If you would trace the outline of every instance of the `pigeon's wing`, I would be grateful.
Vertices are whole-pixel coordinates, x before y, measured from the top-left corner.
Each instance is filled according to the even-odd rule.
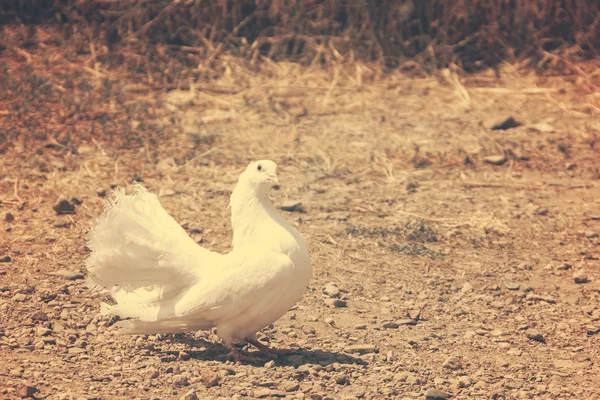
[[[245,251],[237,251],[224,256],[225,265],[221,269],[210,275],[194,286],[190,292],[189,296],[185,296],[177,306],[177,314],[180,315],[201,313],[211,320],[224,320],[234,318],[241,314],[247,313],[249,309],[261,309],[261,304],[269,304],[285,293],[285,289],[292,281],[295,266],[291,259],[283,253],[274,251],[260,252],[250,248]]]
[[[260,321],[268,320],[251,333],[276,320],[280,315],[264,315],[273,303],[279,301],[281,297],[286,295],[286,288],[292,281],[293,262],[285,254],[273,252],[260,253],[256,255],[242,254],[235,252],[223,257],[227,262],[215,269],[215,273],[192,286],[180,297],[167,302],[156,303],[155,307],[139,314],[138,318],[121,323],[121,333],[139,334],[163,332],[167,333],[193,331],[218,326],[220,336],[231,337],[227,329],[234,330],[254,324],[260,325]]]

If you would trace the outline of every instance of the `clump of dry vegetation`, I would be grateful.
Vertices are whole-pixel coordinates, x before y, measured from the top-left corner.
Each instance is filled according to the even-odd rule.
[[[428,70],[453,65],[467,72],[496,65],[502,61],[521,61],[540,70],[573,69],[572,61],[597,57],[600,32],[600,3],[593,0],[564,1],[560,0],[464,1],[433,0],[421,1],[408,0],[398,1],[281,0],[273,1],[248,0],[235,2],[202,0],[116,0],[14,0],[3,2],[3,23],[21,22],[29,27],[16,37],[5,33],[2,47],[10,47],[15,41],[30,47],[42,40],[70,43],[73,53],[90,54],[89,64],[125,65],[132,71],[146,75],[148,81],[183,85],[191,78],[211,78],[228,73],[227,56],[245,59],[252,65],[264,60],[297,62],[306,65],[327,66],[359,60],[378,63],[383,69]],[[36,28],[61,23],[61,35],[40,39]]]

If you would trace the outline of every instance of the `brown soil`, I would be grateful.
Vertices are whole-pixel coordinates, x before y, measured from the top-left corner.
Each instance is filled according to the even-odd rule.
[[[153,91],[131,78],[40,50],[5,55],[0,60],[0,127],[0,238],[0,398],[14,398],[37,391],[34,396],[53,399],[178,398],[193,390],[199,398],[275,398],[340,399],[422,398],[434,388],[458,398],[600,398],[600,132],[598,98],[589,88],[595,75],[539,79],[504,66],[500,79],[493,73],[460,79],[447,70],[437,78],[415,79],[400,75],[377,76],[367,65],[321,72],[284,63],[264,65],[252,74],[233,62],[221,79],[188,90]],[[271,193],[275,204],[299,200],[305,212],[284,212],[309,241],[316,276],[299,305],[260,336],[274,345],[299,350],[294,356],[242,365],[217,360],[224,351],[212,333],[132,337],[112,335],[111,321],[98,316],[100,296],[86,291],[82,279],[67,280],[54,274],[61,269],[85,274],[85,235],[114,185],[124,186],[136,180],[160,195],[163,206],[205,247],[226,253],[230,247],[228,199],[238,175],[250,160],[270,158],[279,163],[281,187]],[[54,207],[62,197],[75,205],[73,214],[58,214]],[[490,128],[512,116],[518,126],[503,130]]]

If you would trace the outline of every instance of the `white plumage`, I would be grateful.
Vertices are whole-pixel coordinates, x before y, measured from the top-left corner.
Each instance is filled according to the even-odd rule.
[[[255,333],[277,320],[301,298],[312,275],[312,269],[305,239],[277,211],[268,198],[268,191],[277,180],[277,166],[273,161],[264,160],[251,163],[241,175],[231,197],[233,236],[233,250],[225,255],[210,251],[196,244],[185,231],[162,207],[156,195],[141,189],[133,196],[125,195],[124,191],[118,191],[89,233],[88,240],[92,253],[87,262],[90,285],[108,291],[117,303],[112,306],[102,303],[102,312],[130,319],[120,323],[122,333],[139,334],[169,333],[202,330],[217,326],[217,334],[231,350],[230,354],[237,360],[244,358],[234,346],[234,342],[247,341],[269,354],[271,350],[256,340]]]

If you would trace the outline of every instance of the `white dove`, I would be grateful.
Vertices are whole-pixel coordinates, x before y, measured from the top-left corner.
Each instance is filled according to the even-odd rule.
[[[278,181],[276,164],[268,159],[250,163],[242,174],[230,198],[233,232],[233,250],[227,254],[212,252],[198,245],[162,207],[157,196],[141,188],[135,195],[125,195],[124,190],[116,191],[113,198],[88,234],[88,246],[92,251],[87,261],[90,286],[108,291],[116,301],[115,305],[102,304],[102,312],[130,319],[122,322],[120,333],[133,334],[171,333],[204,330],[216,327],[218,336],[231,351],[226,355],[238,361],[248,359],[233,344],[245,341],[255,346],[271,357],[280,350],[270,348],[256,340],[256,332],[282,317],[302,296],[312,276],[312,268],[305,239],[277,211],[268,197],[269,189]]]

